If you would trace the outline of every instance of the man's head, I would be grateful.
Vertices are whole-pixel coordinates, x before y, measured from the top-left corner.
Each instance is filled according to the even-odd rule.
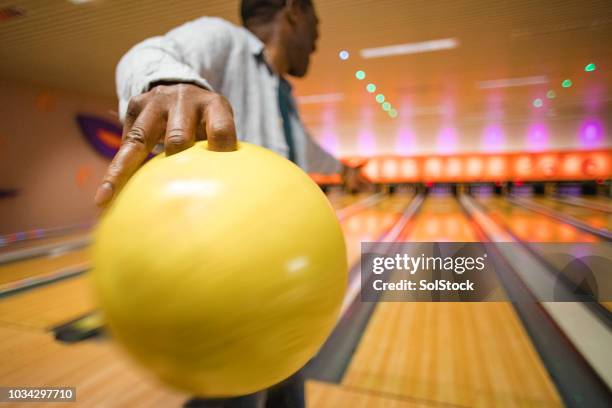
[[[275,30],[282,37],[281,42],[288,66],[288,74],[297,77],[303,77],[307,72],[310,60],[310,55],[315,51],[318,34],[318,19],[311,0],[241,0],[241,14],[243,25],[252,32],[259,33],[270,33]],[[262,38],[262,41],[267,42],[270,38]]]

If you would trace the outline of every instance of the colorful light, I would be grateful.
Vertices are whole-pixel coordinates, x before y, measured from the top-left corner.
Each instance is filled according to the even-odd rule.
[[[482,138],[482,143],[485,151],[498,151],[503,150],[505,141],[504,132],[503,128],[496,124],[489,124],[484,130]]]
[[[346,60],[348,59],[350,55],[348,51],[344,50],[341,50],[339,53],[339,58],[342,60]]]
[[[594,119],[588,119],[583,121],[580,127],[579,134],[579,138],[580,146],[584,148],[593,148],[601,146],[604,140],[604,129],[603,124],[600,120]]]
[[[377,94],[375,98],[376,102],[381,104],[385,101],[385,97],[384,95],[379,93],[380,94]]]
[[[372,93],[376,91],[376,87],[373,83],[369,83],[366,87],[367,92]]]
[[[390,109],[388,113],[388,115],[392,118],[396,118],[398,115],[398,113],[396,109]]]
[[[586,65],[584,69],[585,72],[591,72],[596,70],[596,65],[594,63],[590,63]]]
[[[546,95],[548,99],[554,99],[556,96],[556,94],[554,90],[549,90]]]
[[[527,135],[527,150],[532,151],[539,151],[544,150],[549,147],[549,137],[547,128],[545,124],[541,123],[534,123],[529,127]]]
[[[562,83],[562,87],[564,88],[568,88],[572,86],[573,83],[572,82],[570,79],[565,79]]]
[[[445,126],[439,131],[437,139],[437,146],[439,151],[444,154],[450,153],[454,153],[458,144],[458,136],[455,128],[451,126]]]
[[[355,77],[359,80],[363,80],[364,78],[365,80],[366,74],[363,70],[358,70],[357,72],[356,70]]]
[[[382,105],[382,109],[385,111],[389,111],[391,108],[391,104],[388,102],[384,102]]]
[[[536,98],[533,102],[533,106],[537,108],[538,108],[542,107],[543,103],[542,99],[538,98]]]

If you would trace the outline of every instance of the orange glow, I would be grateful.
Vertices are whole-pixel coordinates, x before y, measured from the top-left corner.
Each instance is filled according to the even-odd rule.
[[[439,179],[442,175],[442,160],[439,158],[430,158],[425,160],[425,177],[428,179]]]
[[[484,164],[482,158],[476,157],[472,157],[467,159],[467,174],[469,178],[478,179],[482,177],[484,168]]]
[[[507,177],[507,167],[506,158],[499,156],[494,156],[487,159],[487,177],[494,178],[502,178]]]
[[[558,164],[558,160],[556,156],[548,154],[537,157],[537,168],[538,172],[542,174],[546,177],[552,177],[557,174]]]
[[[461,176],[462,168],[462,164],[460,159],[458,158],[450,158],[446,161],[446,165],[445,170],[447,176],[451,178],[457,178]]]
[[[532,171],[532,161],[530,156],[524,155],[525,156],[520,156],[516,159],[514,163],[514,167],[515,175],[524,178],[529,175]]]
[[[401,162],[400,177],[406,180],[418,180],[418,167],[416,159],[412,159],[404,158]]]
[[[363,169],[364,175],[374,182],[429,182],[462,181],[466,182],[483,180],[499,182],[520,180],[525,181],[552,180],[606,180],[612,178],[612,150],[600,151],[566,152],[524,153],[492,154],[494,155],[478,154],[447,156],[407,157],[387,156],[369,158]],[[325,183],[339,182],[339,178],[332,179],[328,176],[316,178],[317,182],[320,178]],[[345,162],[364,162],[364,158],[353,158]]]
[[[562,174],[566,177],[571,178],[576,177],[580,174],[581,170],[581,160],[580,155],[576,154],[567,154],[562,162]]]
[[[399,164],[397,159],[391,158],[387,158],[382,161],[382,178],[387,179],[395,179],[399,178]]]

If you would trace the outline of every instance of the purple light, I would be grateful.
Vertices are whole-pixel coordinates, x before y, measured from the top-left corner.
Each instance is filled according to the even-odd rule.
[[[410,127],[402,125],[398,128],[397,135],[396,150],[398,154],[403,155],[408,155],[414,152],[415,149],[416,139],[415,135],[413,131]]]
[[[583,121],[580,127],[579,134],[579,142],[581,148],[591,148],[600,147],[604,139],[604,131],[602,122],[596,119],[588,119]]]
[[[325,150],[333,154],[339,154],[339,145],[338,138],[335,132],[331,129],[323,129],[323,130],[319,138],[319,142],[321,146]]]
[[[505,142],[504,132],[500,125],[492,124],[486,127],[483,134],[482,139],[482,145],[485,151],[490,152],[495,152],[503,150]]]
[[[376,145],[374,137],[370,130],[362,130],[358,135],[357,139],[359,153],[365,156],[372,156],[375,152]]]
[[[454,127],[448,126],[444,126],[441,130],[438,135],[437,142],[438,151],[442,153],[452,153],[456,151],[456,147],[458,143],[458,136],[456,131]]]
[[[545,125],[541,123],[535,123],[530,126],[528,130],[527,137],[527,144],[526,148],[530,151],[538,151],[545,150],[549,145],[549,138],[548,131]]]

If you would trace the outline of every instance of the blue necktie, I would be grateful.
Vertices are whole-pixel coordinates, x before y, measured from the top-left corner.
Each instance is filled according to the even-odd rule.
[[[278,97],[278,101],[283,123],[283,129],[286,143],[288,147],[288,159],[295,163],[296,159],[295,154],[295,148],[291,126],[291,114],[294,110],[291,98],[291,86],[286,80],[281,77],[279,82]]]

